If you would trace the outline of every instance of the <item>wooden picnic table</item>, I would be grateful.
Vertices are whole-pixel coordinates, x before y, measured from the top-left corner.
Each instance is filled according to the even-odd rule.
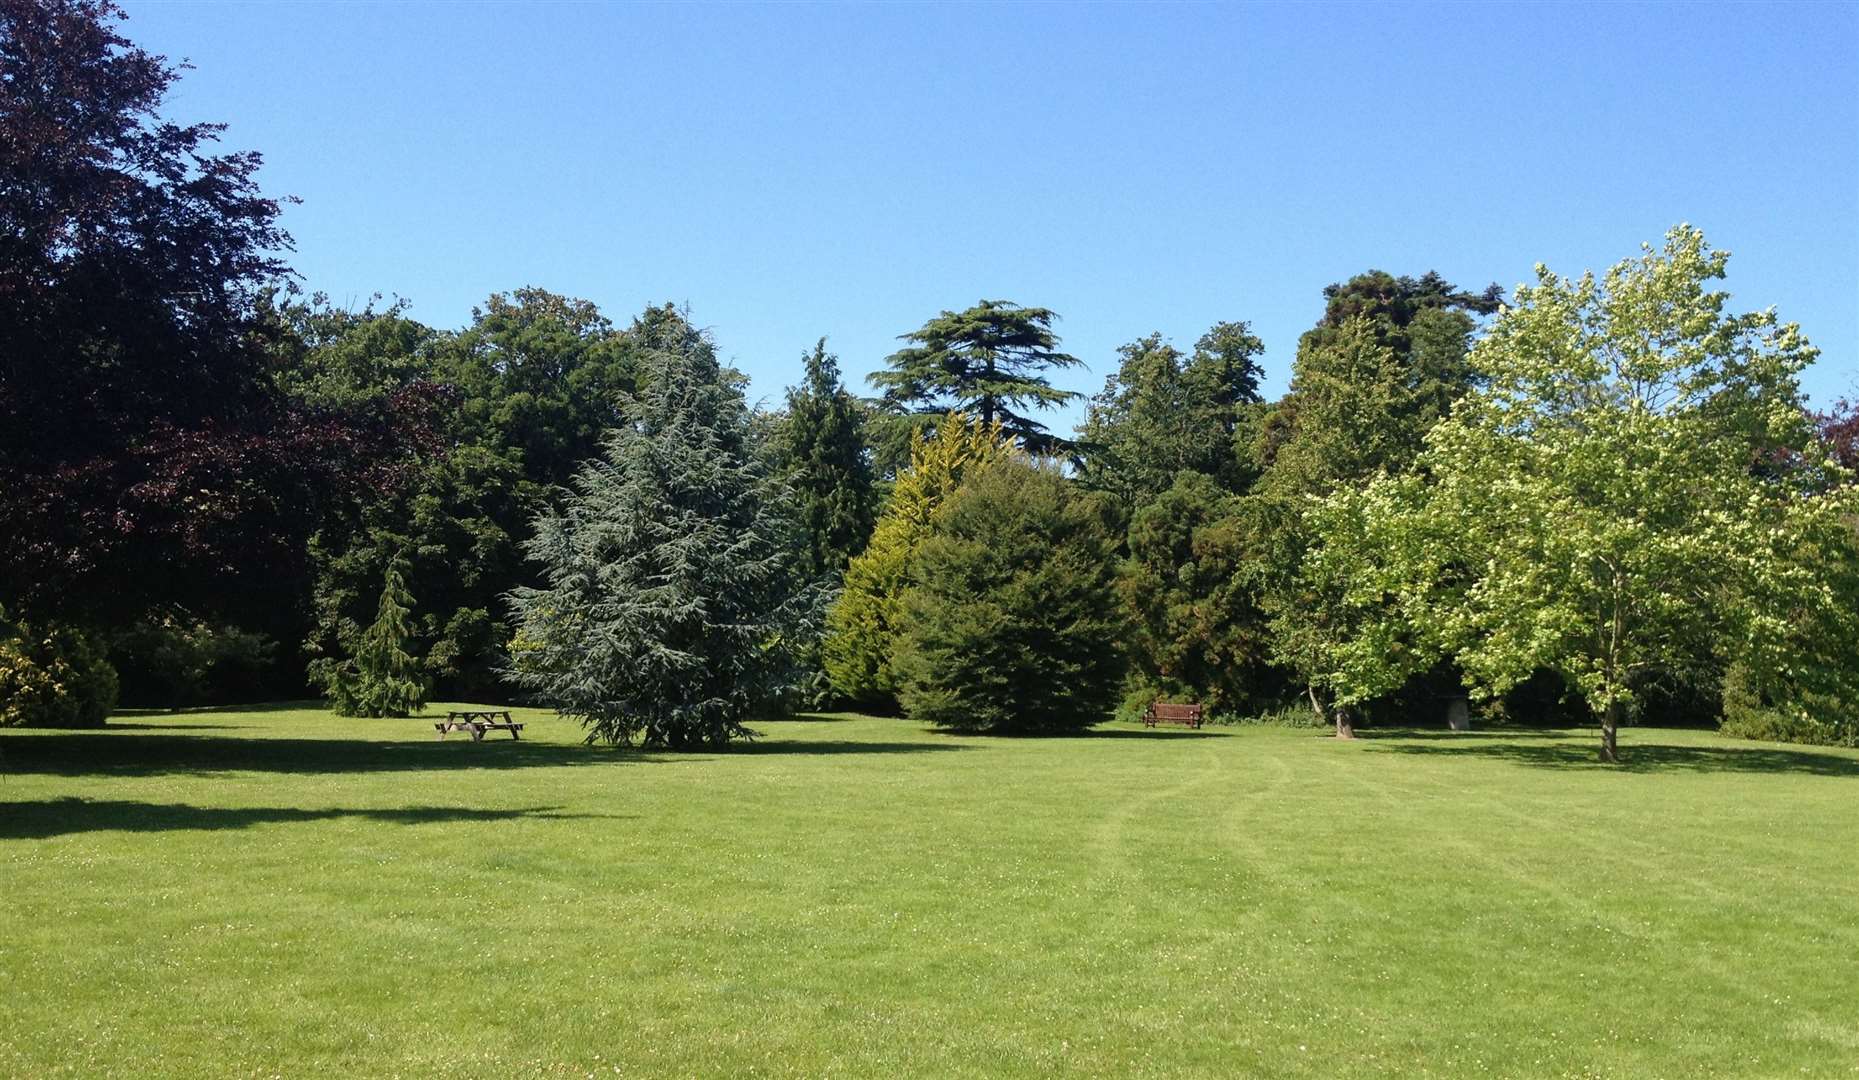
[[[447,713],[447,718],[434,724],[439,739],[443,739],[449,731],[469,731],[474,741],[481,741],[487,732],[493,730],[508,730],[514,739],[520,739],[519,733],[524,727],[523,723],[513,721],[510,711],[505,710],[454,710]]]

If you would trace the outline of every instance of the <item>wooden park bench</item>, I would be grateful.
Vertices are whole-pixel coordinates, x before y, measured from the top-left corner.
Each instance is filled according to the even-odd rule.
[[[1156,701],[1151,704],[1145,712],[1143,719],[1146,727],[1155,727],[1160,723],[1180,723],[1198,730],[1204,722],[1204,706],[1199,704],[1181,704]]]
[[[520,739],[519,733],[524,727],[523,723],[513,721],[510,712],[497,710],[485,711],[455,711],[448,712],[446,720],[434,723],[440,740],[450,731],[470,731],[474,741],[481,741],[488,730],[508,730],[514,739]]]

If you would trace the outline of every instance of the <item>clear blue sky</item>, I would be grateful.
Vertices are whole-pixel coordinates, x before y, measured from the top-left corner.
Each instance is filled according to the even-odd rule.
[[[1063,381],[1094,391],[1122,343],[1157,329],[1185,346],[1217,319],[1248,319],[1267,344],[1268,387],[1282,390],[1297,335],[1321,313],[1321,287],[1369,267],[1415,275],[1434,268],[1464,286],[1520,283],[1539,259],[1565,273],[1612,264],[1685,220],[1732,253],[1730,287],[1740,308],[1776,307],[1824,351],[1806,385],[1819,403],[1859,389],[1859,5],[987,5],[129,4],[128,34],[150,49],[195,62],[171,103],[175,117],[229,122],[228,145],[262,150],[266,188],[304,199],[286,215],[305,285],[347,303],[397,293],[429,324],[458,327],[486,294],[531,284],[594,300],[618,323],[652,301],[686,302],[761,396],[778,397],[805,347],[824,333],[851,377],[877,367],[901,334],[939,310],[997,297],[1056,309],[1065,346],[1091,366]]]

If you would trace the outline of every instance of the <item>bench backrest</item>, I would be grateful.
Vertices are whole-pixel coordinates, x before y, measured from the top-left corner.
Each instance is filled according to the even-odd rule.
[[[1187,704],[1158,702],[1152,704],[1151,711],[1158,719],[1179,720],[1194,720],[1202,717],[1204,707],[1199,704]]]

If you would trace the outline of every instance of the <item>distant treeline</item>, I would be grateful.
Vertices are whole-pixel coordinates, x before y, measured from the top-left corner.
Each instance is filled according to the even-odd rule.
[[[0,477],[0,723],[96,723],[119,702],[159,708],[316,692],[354,713],[402,716],[425,700],[539,697],[612,739],[686,747],[728,741],[769,710],[835,706],[904,713],[953,729],[1049,732],[1136,714],[1157,698],[1205,703],[1215,717],[1329,724],[1442,723],[1449,702],[1470,694],[1486,721],[1602,724],[1606,755],[1622,722],[1720,723],[1747,735],[1839,742],[1859,741],[1855,409],[1810,413],[1795,381],[1815,353],[1790,324],[1724,310],[1725,257],[1688,226],[1600,277],[1541,276],[1514,295],[1372,270],[1315,292],[1283,397],[1260,396],[1262,344],[1242,319],[1217,323],[1186,345],[1137,327],[1075,432],[1051,432],[1039,416],[1078,397],[1049,378],[1084,361],[1062,351],[1054,311],[991,299],[929,317],[855,394],[823,339],[806,349],[782,404],[755,410],[689,312],[663,304],[615,322],[590,302],[528,287],[489,297],[462,329],[428,328],[395,303],[348,311],[298,291],[278,200],[257,185],[258,154],[219,150],[220,127],[163,118],[177,69],[124,39],[107,4],[5,0],[0,18]]]

